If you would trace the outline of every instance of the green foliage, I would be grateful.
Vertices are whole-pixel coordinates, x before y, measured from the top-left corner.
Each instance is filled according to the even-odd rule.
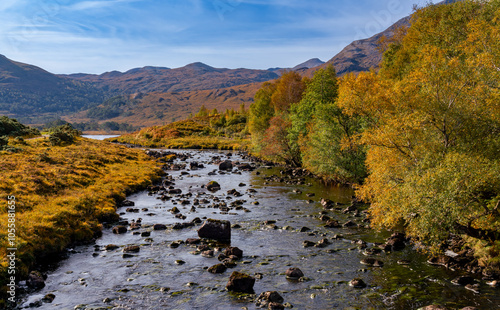
[[[4,136],[17,137],[19,136],[24,137],[32,137],[40,135],[40,133],[37,129],[26,126],[22,124],[15,119],[8,118],[7,116],[0,116],[0,136]]]
[[[49,134],[49,140],[52,146],[56,146],[61,145],[65,145],[73,143],[75,138],[81,135],[81,132],[70,125],[72,124],[66,124],[59,126],[55,127],[48,130]]]

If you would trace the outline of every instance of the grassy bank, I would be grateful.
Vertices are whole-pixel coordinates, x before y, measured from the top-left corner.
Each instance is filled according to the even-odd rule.
[[[0,254],[2,258],[1,265],[0,282],[3,294],[7,291],[5,287],[8,264],[6,257],[8,248],[14,247],[8,243],[8,211],[9,205],[15,204],[16,279],[20,280],[26,276],[34,264],[53,254],[57,254],[71,244],[90,241],[100,233],[102,221],[117,220],[116,205],[128,194],[145,187],[162,173],[156,162],[152,161],[142,150],[131,149],[106,142],[79,138],[71,145],[63,146],[51,146],[47,138],[27,140],[17,153],[0,151],[0,167],[2,174],[0,181]]]
[[[212,149],[235,150],[245,150],[249,148],[250,142],[249,136],[244,133],[246,122],[246,118],[241,122],[226,123],[220,121],[227,118],[223,115],[217,115],[211,116],[208,115],[204,116],[197,116],[181,121],[176,122],[163,126],[159,126],[149,127],[133,133],[120,136],[120,137],[108,139],[109,141],[147,146],[148,147],[161,147],[177,149]]]

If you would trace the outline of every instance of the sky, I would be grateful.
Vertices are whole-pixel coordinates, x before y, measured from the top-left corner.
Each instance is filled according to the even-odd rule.
[[[352,41],[369,37],[384,30],[396,21],[412,12],[414,5],[424,6],[428,1],[420,0],[0,0],[0,53],[13,60],[35,65],[55,74],[88,73],[98,74],[115,70],[123,72],[136,67],[151,66],[178,68],[194,62],[201,62],[217,68],[241,68],[264,69],[275,67],[293,67],[312,58],[328,61]]]

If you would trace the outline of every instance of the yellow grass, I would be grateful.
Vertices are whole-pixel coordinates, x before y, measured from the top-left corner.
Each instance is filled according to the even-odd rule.
[[[69,244],[89,241],[100,233],[102,221],[112,221],[117,219],[116,205],[130,193],[151,184],[152,180],[159,177],[161,173],[157,163],[153,161],[140,150],[111,144],[107,142],[78,138],[74,144],[63,147],[50,146],[47,139],[30,140],[20,153],[0,152],[0,255],[2,259],[0,269],[0,286],[5,285],[7,265],[6,252],[9,247],[7,236],[9,196],[15,196],[16,255],[17,279],[25,277],[35,262],[64,250]]]

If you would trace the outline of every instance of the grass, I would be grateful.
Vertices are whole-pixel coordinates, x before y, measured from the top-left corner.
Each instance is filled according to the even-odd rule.
[[[153,126],[130,134],[126,134],[116,138],[108,139],[109,141],[140,145],[148,147],[162,147],[176,149],[212,149],[235,150],[247,150],[251,144],[248,135],[244,134],[244,126],[237,124],[230,126],[218,126],[213,124],[220,120],[221,115],[213,116],[193,117],[186,120],[176,122],[163,126]]]
[[[47,138],[41,138],[26,141],[19,152],[13,153],[4,151],[0,151],[0,167],[2,174],[0,181],[0,254],[2,258],[0,269],[0,285],[4,294],[7,290],[5,288],[8,263],[6,259],[7,248],[12,247],[7,244],[8,206],[9,196],[15,196],[16,254],[17,280],[25,278],[33,266],[47,258],[62,251],[71,244],[88,242],[100,234],[102,221],[117,221],[116,204],[125,199],[126,195],[145,187],[161,174],[158,164],[147,156],[142,150],[132,149],[102,141],[79,138],[72,144],[67,146],[51,146]]]

